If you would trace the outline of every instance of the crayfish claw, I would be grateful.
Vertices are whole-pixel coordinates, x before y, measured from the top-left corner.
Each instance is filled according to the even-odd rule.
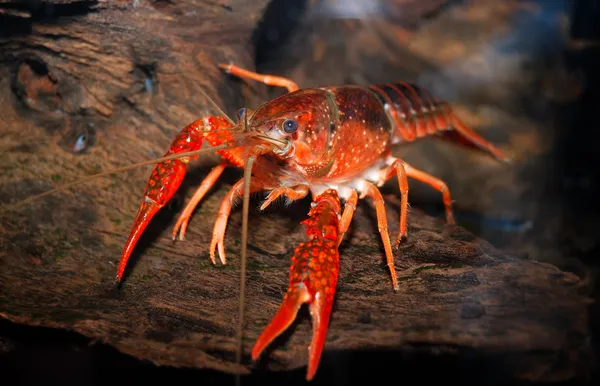
[[[293,188],[287,187],[279,187],[271,191],[263,203],[260,208],[261,211],[266,209],[273,202],[280,197],[284,197],[290,202],[303,198],[307,195],[309,191],[309,187],[306,185],[299,185]]]
[[[397,238],[395,243],[394,250],[399,250],[400,244],[407,241],[407,235],[405,234],[399,234]]]
[[[116,280],[121,280],[130,256],[141,235],[156,213],[170,201],[180,186],[185,176],[188,163],[198,157],[194,155],[189,157],[167,160],[157,164],[148,180],[144,196],[121,256]],[[230,139],[226,130],[232,126],[224,117],[210,116],[195,121],[184,128],[177,134],[165,156],[200,150],[205,139],[213,146],[225,143]],[[227,164],[223,162],[216,167],[205,179],[184,211],[171,236],[175,238],[181,224],[180,238],[183,239],[189,218],[194,209],[206,192],[216,181]],[[233,163],[237,162],[236,153],[230,150],[223,150],[218,153]]]
[[[309,359],[307,373],[307,380],[311,380],[314,376],[318,367],[326,339],[327,333],[333,302],[333,295],[318,293],[309,307],[313,326],[313,333],[311,343],[309,347]]]
[[[219,216],[216,223],[215,222],[215,227],[209,250],[210,261],[214,264],[216,264],[215,251],[216,250],[218,254],[220,262],[224,265],[226,261],[224,246],[224,235],[226,226],[227,216]]]
[[[265,329],[256,342],[252,351],[252,359],[257,360],[260,355],[269,344],[273,341],[290,326],[295,319],[302,304],[310,301],[311,297],[306,288],[302,285],[295,288],[290,288],[285,296],[283,301],[279,309],[269,324]]]
[[[182,216],[180,216],[173,229],[172,234],[172,240],[175,241],[178,239],[180,241],[184,241],[185,239],[184,235],[187,229],[189,218],[185,218]]]
[[[187,166],[187,162],[179,160],[172,160],[159,163],[154,169],[148,181],[145,194],[135,219],[129,236],[122,253],[118,269],[117,278],[117,282],[122,279],[129,258],[140,237],[154,216],[173,196],[181,184],[185,175]]]
[[[313,327],[313,334],[309,350],[309,356],[307,374],[307,380],[311,380],[315,374],[319,363],[325,342],[336,288],[339,270],[339,255],[338,248],[340,204],[337,194],[334,190],[328,190],[316,198],[309,214],[310,218],[302,222],[306,227],[310,240],[299,245],[295,250],[290,271],[290,285],[281,305],[275,316],[259,337],[252,351],[252,357],[255,361],[264,349],[278,336],[289,327],[296,317],[299,309],[304,303],[308,303]]]

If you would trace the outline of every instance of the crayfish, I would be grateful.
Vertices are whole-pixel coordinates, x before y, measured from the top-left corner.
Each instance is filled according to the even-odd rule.
[[[317,370],[325,342],[339,273],[339,246],[351,223],[359,199],[370,198],[375,206],[379,233],[382,240],[393,289],[399,289],[383,198],[378,188],[396,176],[401,194],[399,234],[395,242],[396,246],[407,236],[408,184],[409,177],[427,184],[440,192],[444,204],[447,223],[454,224],[451,194],[445,182],[415,168],[391,153],[393,145],[411,142],[427,136],[443,137],[484,152],[501,161],[509,161],[500,150],[464,125],[447,103],[433,98],[427,91],[416,85],[402,82],[365,86],[346,86],[300,89],[297,84],[286,78],[255,73],[230,64],[221,66],[227,73],[269,85],[287,88],[287,93],[264,104],[254,111],[244,108],[238,110],[236,123],[225,114],[198,119],[179,132],[163,158],[142,164],[157,163],[151,174],[136,218],[122,253],[116,279],[121,281],[129,258],[139,238],[155,214],[169,202],[183,181],[189,162],[206,150],[216,151],[223,159],[203,180],[177,221],[172,232],[173,239],[183,240],[189,220],[195,208],[227,167],[244,168],[244,177],[234,184],[223,199],[217,214],[209,250],[211,262],[216,263],[216,254],[222,264],[226,264],[224,237],[231,210],[237,200],[243,197],[242,269],[240,319],[238,338],[241,346],[241,328],[247,235],[248,197],[250,193],[264,191],[269,192],[261,207],[262,211],[281,196],[292,202],[311,195],[312,202],[308,217],[304,222],[308,239],[294,250],[289,276],[290,284],[279,310],[257,340],[251,353],[255,361],[267,346],[293,323],[301,306],[308,302],[313,326],[313,335],[309,350],[307,380],[312,379]],[[37,196],[41,196],[90,179],[90,177]],[[100,174],[104,175],[139,166],[138,164]],[[212,147],[201,149],[205,140]]]

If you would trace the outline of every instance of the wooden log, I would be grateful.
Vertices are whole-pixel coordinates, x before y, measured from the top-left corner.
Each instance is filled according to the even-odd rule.
[[[207,248],[217,205],[226,188],[220,189],[203,204],[191,222],[186,242],[173,243],[169,237],[177,206],[163,211],[151,226],[121,291],[114,290],[115,267],[134,211],[104,201],[122,193],[127,179],[116,177],[108,187],[106,183],[89,185],[95,194],[80,192],[77,200],[61,194],[22,210],[19,216],[3,217],[2,250],[0,257],[0,316],[15,322],[68,329],[115,346],[122,352],[163,365],[209,368],[230,372],[248,371],[234,365],[234,331],[238,305],[240,213],[234,213],[226,241],[229,263],[218,268],[209,264]],[[428,345],[432,351],[444,347],[474,348],[488,355],[510,354],[510,367],[504,371],[536,380],[564,380],[579,376],[586,359],[587,298],[579,292],[578,277],[547,264],[504,256],[489,245],[457,226],[447,226],[414,210],[409,217],[409,240],[396,254],[402,290],[396,294],[391,288],[371,208],[362,204],[347,242],[342,245],[341,270],[337,299],[326,347],[327,351],[380,350],[408,350],[415,345]],[[284,210],[272,210],[268,215],[252,216],[251,223],[244,364],[248,365],[251,345],[276,310],[287,286],[287,269],[292,248],[304,238],[299,223],[306,201]],[[260,364],[276,371],[305,365],[311,330],[309,320],[302,316],[292,335],[280,341]],[[385,198],[397,209],[398,201],[389,194]],[[394,210],[389,213],[392,225],[398,220]],[[189,180],[197,182],[204,169]],[[139,195],[121,200],[133,203]]]
[[[234,364],[239,278],[240,212],[233,212],[225,243],[229,258],[227,266],[212,266],[208,259],[208,246],[217,209],[224,193],[240,174],[228,173],[197,210],[188,228],[187,241],[172,243],[169,232],[183,204],[214,162],[205,156],[192,169],[174,201],[155,218],[136,249],[123,288],[114,288],[116,266],[144,187],[149,167],[105,178],[37,201],[18,210],[0,213],[0,316],[13,322],[70,330],[110,345],[127,354],[161,365],[212,369],[230,373],[249,373],[249,352],[255,339],[275,312],[285,292],[290,253],[304,237],[300,222],[309,210],[306,200],[285,208],[276,205],[261,216],[254,210],[250,221],[250,245],[243,366]],[[77,15],[68,16],[70,2],[54,2],[61,19],[53,19],[38,8],[12,7],[24,13],[11,16],[11,26],[2,29],[0,41],[0,106],[5,127],[0,138],[3,160],[0,187],[0,202],[8,203],[97,172],[162,155],[177,130],[198,117],[214,111],[200,93],[201,88],[230,111],[245,104],[243,93],[215,67],[215,62],[232,60],[251,69],[252,53],[246,43],[267,1],[238,2],[230,9],[218,2],[137,2],[96,2],[77,2]],[[325,361],[336,353],[375,350],[406,353],[419,346],[432,353],[449,347],[503,358],[497,362],[507,372],[520,379],[557,381],[583,377],[589,371],[588,354],[587,297],[581,293],[578,277],[547,264],[506,256],[458,226],[448,226],[413,209],[409,215],[409,239],[396,253],[396,265],[402,284],[400,293],[393,293],[372,209],[367,203],[361,203],[354,223],[341,250],[341,269],[336,303],[326,346]],[[306,364],[311,325],[304,314],[292,332],[277,342],[256,367],[273,370],[294,369]],[[391,234],[398,232],[398,197],[386,191]],[[265,89],[254,84],[246,96],[250,106]]]
[[[201,94],[203,90],[225,109],[238,108],[252,98],[246,91],[235,88],[219,90],[224,74],[215,64],[230,61],[252,69],[253,49],[247,43],[267,1],[240,2],[235,9],[214,1],[190,1],[169,5],[162,2],[115,2],[111,1],[77,2],[35,2],[30,18],[3,17],[0,44],[0,57],[4,79],[10,78],[12,93],[5,92],[3,97],[15,99],[22,116],[44,126],[49,134],[61,137],[61,144],[65,149],[77,152],[92,144],[96,133],[103,134],[112,129],[143,133],[148,145],[154,143],[164,148],[180,128],[202,115],[217,113]],[[76,142],[84,135],[84,144]]]

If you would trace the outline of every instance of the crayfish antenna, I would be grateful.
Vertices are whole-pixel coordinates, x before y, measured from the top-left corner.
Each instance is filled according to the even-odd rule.
[[[70,188],[79,185],[92,181],[96,179],[109,176],[113,174],[135,169],[143,166],[155,164],[161,162],[189,157],[197,156],[203,153],[214,152],[236,148],[242,146],[236,143],[237,144],[229,145],[225,144],[223,145],[208,147],[198,150],[173,154],[159,158],[140,162],[125,166],[112,169],[83,178],[69,183],[64,184],[48,191],[35,195],[26,198],[13,204],[6,205],[2,207],[2,212],[18,209],[28,203],[32,202],[41,198]]]
[[[200,88],[199,90],[203,95],[219,113],[220,115],[224,117],[231,126],[235,126],[235,122],[223,111],[213,99],[208,96],[204,90]]]
[[[243,348],[243,335],[244,313],[246,278],[247,252],[248,230],[249,203],[251,175],[254,162],[259,156],[270,152],[279,146],[278,141],[269,140],[269,137],[257,136],[252,133],[248,133],[248,115],[244,113],[244,127],[243,132],[250,136],[262,141],[262,144],[256,145],[250,149],[245,165],[244,172],[243,197],[242,232],[240,266],[240,290],[239,307],[238,322],[236,334],[236,341],[237,345],[236,352],[236,364],[240,365]],[[236,386],[241,384],[240,375],[236,373]]]
[[[242,229],[242,237],[240,275],[240,292],[239,303],[238,322],[236,334],[237,349],[236,350],[236,363],[241,365],[241,358],[243,349],[242,342],[243,335],[244,313],[245,295],[246,273],[247,251],[247,242],[248,224],[249,208],[250,182],[252,167],[256,156],[250,155],[248,158],[244,172],[243,208]],[[241,383],[239,373],[236,376],[236,384],[239,385]]]
[[[231,145],[227,144],[223,144],[217,146],[205,147],[201,149],[173,154],[168,154],[163,157],[113,169],[80,179],[73,182],[62,185],[54,189],[24,199],[13,204],[7,205],[0,208],[0,213],[7,211],[14,210],[28,203],[38,199],[67,189],[74,186],[89,182],[98,178],[105,177],[113,174],[135,169],[142,166],[155,164],[161,162],[189,157],[196,157],[202,153],[215,152],[222,150],[228,150],[241,146],[238,144]],[[204,90],[200,88],[199,91],[208,101],[225,119],[233,128],[236,125],[233,121]],[[224,130],[230,132],[231,127]]]
[[[236,340],[237,344],[236,353],[236,364],[240,365],[243,348],[243,334],[245,299],[246,275],[247,251],[248,225],[250,186],[250,182],[253,164],[256,158],[264,153],[265,148],[259,145],[251,149],[247,159],[244,171],[243,199],[242,230],[242,243],[240,257],[240,291],[238,317],[238,323],[236,333]],[[244,132],[248,132],[248,116],[244,113]],[[241,379],[239,374],[236,374],[235,381],[236,385],[241,385]]]

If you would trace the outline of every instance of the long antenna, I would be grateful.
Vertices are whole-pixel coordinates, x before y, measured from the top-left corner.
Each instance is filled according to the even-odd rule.
[[[165,161],[175,159],[198,155],[205,152],[231,149],[243,145],[237,144],[231,145],[220,145],[188,152],[178,153],[156,159],[149,160],[113,169],[90,176],[81,179],[70,183],[64,184],[54,189],[29,197],[14,204],[7,205],[1,208],[0,213],[18,208],[27,203],[40,198],[69,188],[77,185],[85,183],[98,178],[125,171],[134,169],[146,165],[154,164]]]
[[[238,345],[236,352],[236,363],[241,365],[241,359],[243,348],[242,340],[244,319],[245,292],[246,276],[248,226],[250,180],[252,167],[254,160],[254,156],[250,156],[248,159],[244,175],[243,211],[242,232],[242,241],[240,275],[240,289],[239,312],[238,323],[236,337],[236,341]],[[236,374],[236,385],[240,385],[240,375]]]
[[[96,174],[58,187],[49,191],[36,195],[27,198],[14,204],[5,206],[0,208],[0,213],[4,213],[6,211],[13,210],[29,202],[65,189],[105,176],[137,168],[137,167],[152,164],[169,160],[183,158],[189,156],[197,155],[209,151],[214,151],[232,149],[241,145],[227,146],[229,145],[219,145],[190,152],[180,153],[151,160],[145,161],[127,166],[114,169]],[[231,125],[235,127],[235,123],[202,88],[198,89],[201,93],[210,103]],[[225,129],[228,131],[231,129]]]
[[[233,126],[235,126],[235,122],[220,108],[214,100],[210,98],[202,88],[199,89],[203,95],[213,106],[218,112],[224,116],[229,123]]]
[[[248,227],[249,205],[250,182],[252,167],[256,157],[251,153],[247,161],[244,173],[243,209],[242,226],[242,238],[240,274],[240,290],[239,301],[238,322],[236,334],[236,341],[237,345],[236,352],[236,364],[240,365],[243,348],[243,332],[244,316],[245,296],[246,274],[247,247]],[[235,382],[237,386],[241,386],[241,375],[236,373]],[[247,131],[247,114],[244,114],[244,131]]]

